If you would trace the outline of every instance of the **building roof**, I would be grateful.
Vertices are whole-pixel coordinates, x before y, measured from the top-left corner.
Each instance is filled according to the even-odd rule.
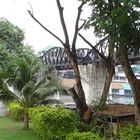
[[[63,78],[62,81],[61,81],[63,86],[67,88],[71,88],[75,85],[75,81],[76,80],[72,79]]]
[[[111,88],[114,89],[124,89],[124,85],[123,87],[124,83],[122,82],[112,82],[111,84]]]
[[[134,114],[135,110],[134,105],[130,105],[118,104],[111,104],[113,105],[108,105],[107,110],[101,111],[98,112],[98,113],[103,115],[110,116],[118,117],[130,115]]]
[[[131,90],[131,88],[129,84],[130,83],[120,82],[112,82],[111,84],[111,88],[114,89],[118,89]]]

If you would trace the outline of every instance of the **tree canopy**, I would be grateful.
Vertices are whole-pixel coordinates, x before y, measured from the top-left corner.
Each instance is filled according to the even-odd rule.
[[[7,51],[11,52],[15,51],[19,52],[17,48],[21,46],[23,46],[24,33],[19,27],[14,25],[6,19],[1,19],[0,22],[0,44],[4,45],[5,48],[6,46]]]
[[[131,65],[130,61],[128,57],[129,52],[131,52],[135,54],[140,53],[140,14],[139,10],[140,5],[140,1],[136,0],[90,0],[90,5],[93,7],[92,14],[87,23],[87,27],[94,26],[95,30],[95,34],[100,37],[107,35],[109,35],[113,45],[109,46],[109,49],[115,48],[115,53],[113,54],[117,54],[116,56],[118,57],[123,68],[130,85],[134,96],[135,110],[135,121],[137,125],[140,125],[140,81],[135,75],[131,67]]]
[[[116,46],[116,47],[120,46],[124,46],[132,48],[139,48],[140,40],[140,14],[139,10],[140,2],[137,0],[112,0],[91,0],[89,4],[93,7],[92,14],[87,23],[87,25],[86,27],[94,26],[94,31],[97,36],[102,37],[100,36],[110,35],[112,40]]]
[[[54,75],[46,74],[47,70],[46,66],[43,65],[39,59],[33,52],[33,51],[29,46],[25,46],[23,43],[24,35],[23,31],[18,27],[13,25],[13,24],[6,20],[1,20],[0,23],[0,100],[7,103],[7,102],[14,101],[19,102],[22,107],[23,107],[24,111],[24,127],[29,127],[28,109],[35,106],[44,105],[51,102],[51,101],[55,102],[56,101],[49,98],[48,97],[48,96],[52,96],[54,94],[59,90],[60,93],[62,93],[64,88],[61,85],[58,78]],[[39,76],[42,75],[43,73],[43,76]],[[66,90],[65,93],[66,95]]]

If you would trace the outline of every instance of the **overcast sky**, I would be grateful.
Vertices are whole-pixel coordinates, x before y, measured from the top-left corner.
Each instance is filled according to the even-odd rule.
[[[61,38],[63,39],[63,34],[58,13],[57,5],[56,4],[56,0],[0,0],[0,17],[4,17],[8,19],[9,21],[23,29],[25,33],[25,42],[30,45],[34,47],[33,48],[36,52],[50,45],[57,46],[61,46],[61,44],[53,37],[38,25],[30,16],[27,11],[27,9],[31,10],[31,8],[28,3],[29,2],[31,3],[35,17],[37,18],[48,28]],[[64,14],[67,27],[69,34],[71,40],[72,38],[73,32],[74,30],[75,20],[77,13],[77,8],[80,3],[76,0],[60,0],[61,3],[64,8]],[[93,31],[81,31],[82,34],[86,37],[94,44],[97,42],[94,37],[93,35]],[[81,18],[86,19],[90,14],[90,7],[86,6],[85,6],[83,10]],[[80,39],[78,39],[77,43],[77,47],[89,47]]]

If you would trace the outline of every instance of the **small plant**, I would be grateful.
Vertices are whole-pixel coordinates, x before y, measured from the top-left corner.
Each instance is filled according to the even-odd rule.
[[[101,137],[107,137],[105,136],[109,135],[109,130],[110,132],[109,127],[109,125],[107,121],[107,118],[104,116],[99,116],[95,114],[95,115],[92,116],[92,120],[90,126],[91,131],[94,133],[98,133]]]
[[[91,106],[96,110],[94,111],[99,111],[106,110],[108,106],[106,105],[108,104],[102,105],[104,106],[100,105],[100,99],[98,98],[94,100],[93,100],[91,104]],[[108,102],[108,101],[109,100],[105,101]]]
[[[9,105],[10,117],[15,120],[17,121],[22,120],[23,120],[23,115],[24,117],[23,113],[24,115],[24,110],[23,109],[20,105],[19,103],[10,103]]]
[[[102,138],[97,134],[90,132],[85,132],[81,133],[79,132],[75,132],[70,134],[66,137],[66,140],[102,140]]]
[[[130,125],[126,127],[125,127],[120,130],[120,140],[140,140],[140,127],[132,126],[134,125]]]
[[[84,122],[80,121],[78,121],[77,124],[77,128],[79,132],[86,132],[91,130],[90,125]]]

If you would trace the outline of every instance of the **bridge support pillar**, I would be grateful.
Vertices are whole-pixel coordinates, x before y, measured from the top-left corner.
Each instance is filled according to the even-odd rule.
[[[79,67],[81,75],[82,83],[83,87],[85,92],[86,98],[87,103],[89,104],[94,100],[96,100],[100,98],[103,88],[106,74],[105,70],[105,66],[104,68],[103,64],[100,63],[96,65],[91,64],[87,65],[80,65]]]

